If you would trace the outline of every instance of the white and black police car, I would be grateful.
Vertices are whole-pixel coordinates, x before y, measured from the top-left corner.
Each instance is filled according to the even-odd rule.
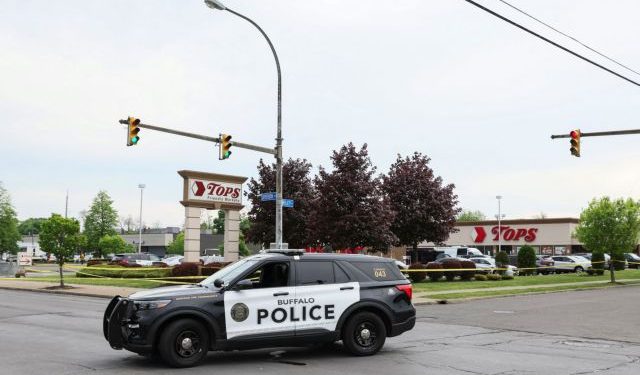
[[[415,309],[411,303],[412,286],[399,270],[392,259],[364,255],[310,254],[297,250],[279,250],[248,257],[227,266],[198,284],[164,287],[135,293],[126,298],[118,296],[112,299],[105,312],[103,322],[103,334],[113,349],[124,349],[144,355],[157,356],[171,366],[184,367],[196,365],[205,358],[209,350],[226,350],[302,346],[340,341],[349,352],[359,356],[372,355],[380,350],[387,337],[396,336],[413,328],[415,323]]]

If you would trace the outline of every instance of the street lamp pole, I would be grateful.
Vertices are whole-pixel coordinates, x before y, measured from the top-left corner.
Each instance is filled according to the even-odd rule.
[[[281,122],[282,118],[281,114],[282,104],[282,90],[280,62],[273,44],[268,36],[259,25],[249,18],[228,8],[218,0],[204,0],[205,4],[212,9],[225,10],[247,21],[257,28],[266,40],[271,50],[275,60],[277,71],[277,126],[276,147],[276,210],[275,236],[276,248],[278,249],[282,248],[282,200],[283,196],[282,149],[282,131]]]
[[[495,197],[498,201],[498,248],[498,252],[502,251],[501,250],[501,237],[502,239],[501,230],[501,220],[502,216],[501,211],[501,201],[502,197],[503,196],[499,195]]]
[[[139,238],[138,249],[138,253],[141,253],[142,237],[142,209],[143,195],[143,191],[146,186],[145,184],[140,184],[139,183],[138,188],[140,188],[140,202],[139,223]]]

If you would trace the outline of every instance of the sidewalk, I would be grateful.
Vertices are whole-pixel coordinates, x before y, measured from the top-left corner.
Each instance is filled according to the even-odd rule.
[[[39,292],[58,294],[62,294],[93,297],[106,298],[111,298],[117,295],[123,296],[127,296],[133,293],[144,289],[123,287],[105,286],[90,285],[64,284],[73,287],[72,289],[45,289],[49,287],[59,286],[59,283],[48,282],[30,281],[10,280],[2,279],[0,282],[0,289],[19,290]]]
[[[428,298],[430,296],[434,296],[446,294],[463,293],[470,293],[488,291],[505,291],[512,290],[535,289],[540,289],[557,287],[568,286],[592,285],[605,284],[611,282],[608,280],[600,280],[596,281],[575,282],[567,283],[540,284],[536,285],[512,286],[494,287],[484,288],[462,289],[454,289],[429,292],[431,291],[425,291],[415,292],[414,294],[421,298]],[[629,282],[638,282],[638,279],[621,279],[615,281],[620,283]]]

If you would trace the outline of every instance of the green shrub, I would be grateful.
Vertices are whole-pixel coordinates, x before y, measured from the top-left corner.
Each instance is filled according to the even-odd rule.
[[[443,268],[441,263],[435,262],[431,262],[426,265],[427,273],[427,277],[432,281],[437,281],[441,279],[443,274],[442,269]]]
[[[512,275],[503,275],[501,276],[502,280],[513,280],[514,278],[514,276]]]
[[[504,251],[501,251],[496,254],[495,258],[496,266],[499,268],[503,268],[509,265],[509,258],[508,254]]]
[[[199,274],[199,263],[181,263],[173,268],[171,274],[173,276],[198,276]]]
[[[478,281],[486,281],[487,279],[487,275],[483,274],[475,274],[474,277],[475,280]]]
[[[423,281],[426,277],[428,272],[424,271],[417,271],[419,272],[413,271],[415,272],[408,272],[408,276],[410,280],[414,283],[417,283]],[[424,268],[424,266],[420,263],[415,262],[417,263],[413,263],[409,266],[409,270],[420,270]]]
[[[519,274],[524,275],[530,275],[535,274],[536,270],[536,256],[534,248],[528,245],[525,245],[520,248],[517,255],[517,266],[519,270]]]
[[[494,281],[498,281],[502,279],[502,276],[499,274],[489,274],[485,277],[487,277],[487,280]]]
[[[462,269],[469,269],[469,271],[462,271],[460,272],[460,276],[461,280],[467,280],[465,281],[471,280],[474,276],[476,269],[475,263],[469,260],[461,260],[460,263]]]
[[[593,252],[591,261],[593,270],[597,271],[598,270],[604,270],[605,266],[605,256],[603,252]]]
[[[112,267],[84,267],[77,271],[76,276],[79,277],[98,277],[121,278],[159,278],[171,276],[171,269],[162,269],[139,267]]]
[[[458,259],[452,258],[445,258],[440,261],[444,270],[448,270],[449,269],[454,270],[458,270],[462,267],[460,262]],[[444,271],[444,275],[448,282],[449,281],[453,281],[455,277],[459,275],[461,271]]]
[[[614,269],[618,271],[626,269],[625,268],[625,262],[626,260],[624,256],[624,253],[620,252],[612,252],[611,256],[611,260],[613,263]]]

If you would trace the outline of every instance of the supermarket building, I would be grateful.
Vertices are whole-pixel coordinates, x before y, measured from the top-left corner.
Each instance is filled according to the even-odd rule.
[[[537,254],[550,255],[563,255],[584,252],[582,245],[574,235],[575,229],[579,222],[578,218],[550,218],[546,219],[527,219],[501,220],[499,229],[497,220],[466,222],[458,222],[455,227],[456,231],[452,233],[446,241],[438,246],[464,246],[477,248],[486,254],[493,255],[497,254],[499,243],[502,250],[510,254],[515,254],[524,245],[532,246]],[[426,249],[435,247],[434,243],[423,243],[419,245],[419,249]]]

